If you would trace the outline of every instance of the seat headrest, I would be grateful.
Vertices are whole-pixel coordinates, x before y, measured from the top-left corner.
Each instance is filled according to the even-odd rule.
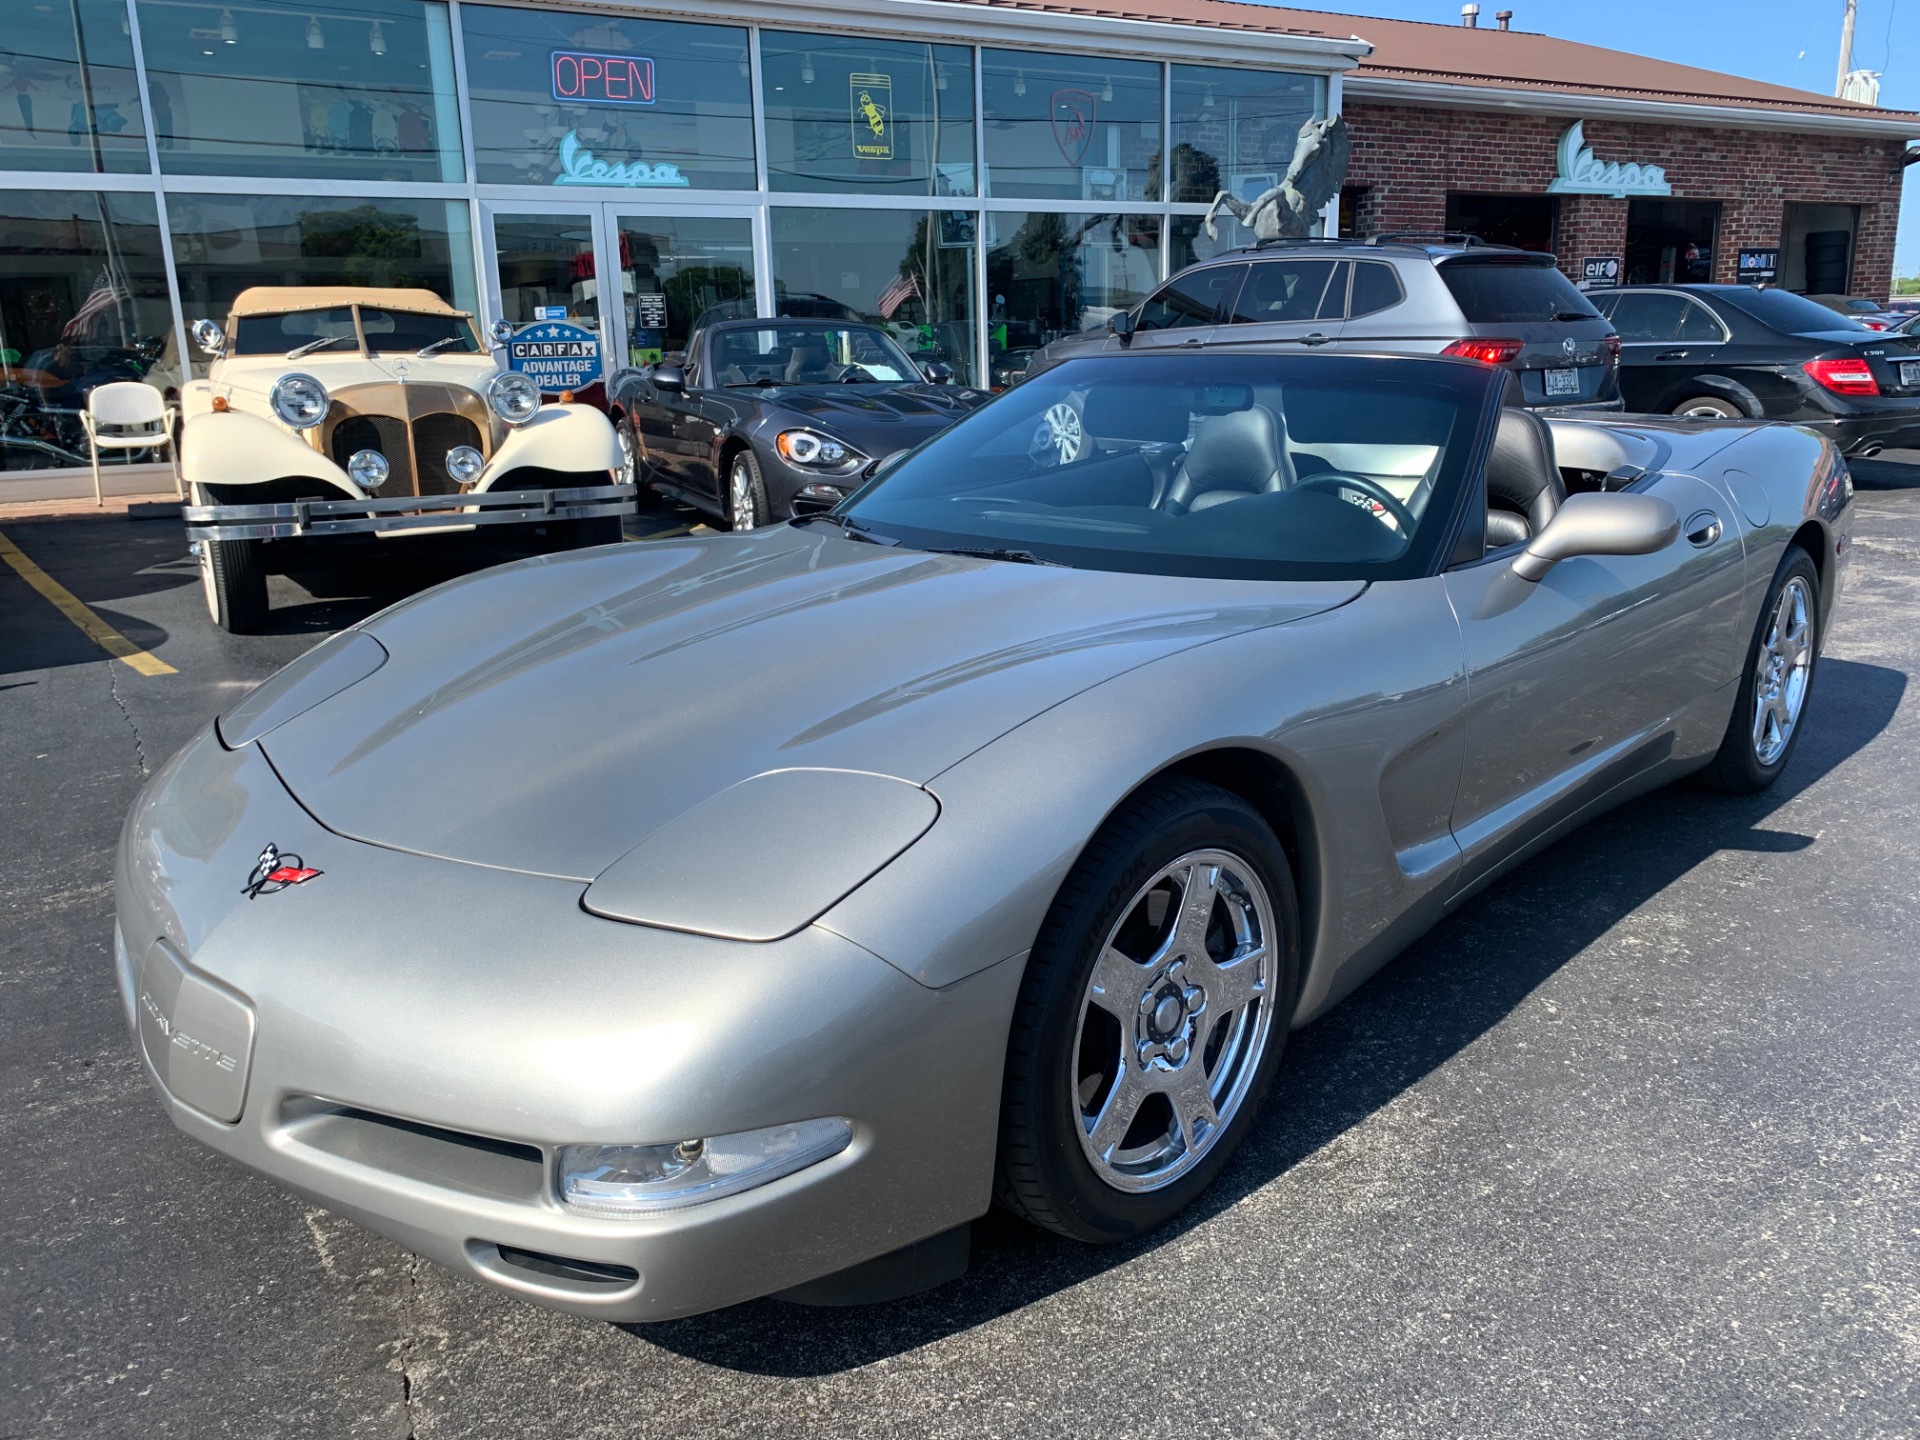
[[[1258,492],[1281,487],[1285,482],[1279,478],[1286,463],[1282,424],[1268,407],[1258,405],[1210,417],[1201,422],[1183,466],[1193,493],[1222,489]]]
[[[1527,516],[1535,535],[1554,513],[1566,492],[1555,463],[1550,430],[1539,416],[1520,408],[1503,407],[1486,468],[1487,497]]]

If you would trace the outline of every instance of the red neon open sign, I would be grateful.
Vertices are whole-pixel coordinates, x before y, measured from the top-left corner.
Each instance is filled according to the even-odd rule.
[[[655,100],[654,62],[648,57],[564,51],[556,51],[551,54],[552,94],[554,99],[576,104],[651,105]]]

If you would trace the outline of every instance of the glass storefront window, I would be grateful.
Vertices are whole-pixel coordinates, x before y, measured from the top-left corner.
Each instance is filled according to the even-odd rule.
[[[765,31],[760,40],[770,188],[777,190],[970,196],[974,193],[973,88],[969,48]]]
[[[463,4],[461,11],[478,180],[485,183],[587,186],[653,190],[756,188],[747,33],[743,27]]]
[[[916,361],[942,360],[953,368],[957,378],[974,384],[977,307],[974,292],[974,216],[967,212],[774,207],[770,218],[776,315],[868,320],[893,335]]]
[[[264,0],[231,6],[172,0],[137,0],[160,167],[169,174],[456,183],[465,178],[447,6],[437,0],[357,0],[321,8]]]
[[[991,49],[981,52],[987,194],[1002,197],[1121,201],[1159,198],[1161,141],[1161,67],[1155,63]]]
[[[463,202],[393,199],[275,196],[169,195],[169,220],[183,307],[189,323],[204,317],[224,324],[233,298],[248,287],[344,285],[426,288],[467,312],[477,312],[468,206]],[[195,348],[191,358],[195,373],[204,375],[208,359]]]
[[[0,471],[87,466],[89,449],[78,417],[93,387],[115,381],[143,381],[177,396],[180,374],[154,200],[149,195],[0,190]],[[126,460],[154,458],[132,451],[105,453]]]
[[[988,212],[985,217],[986,269],[989,296],[988,345],[990,366],[1010,354],[1016,357],[1058,337],[1099,326],[1149,293],[1159,283],[1161,218],[1155,215]]]
[[[1317,77],[1270,71],[1174,64],[1171,68],[1172,150],[1171,201],[1209,203],[1223,188],[1243,200],[1253,200],[1285,178],[1303,123],[1324,113],[1323,82]]]
[[[0,170],[146,173],[149,167],[130,30],[123,0],[61,0],[55,3],[13,3],[4,7],[5,26],[0,31]]]
[[[1256,244],[1254,234],[1223,208],[1215,217],[1214,222],[1218,239],[1210,238],[1205,228],[1205,217],[1198,215],[1174,215],[1168,221],[1169,245],[1167,274],[1172,275],[1189,265]]]
[[[665,352],[683,350],[693,327],[703,318],[752,318],[756,313],[755,276],[751,222],[743,217],[666,217],[623,215],[617,221],[629,365],[656,363]]]

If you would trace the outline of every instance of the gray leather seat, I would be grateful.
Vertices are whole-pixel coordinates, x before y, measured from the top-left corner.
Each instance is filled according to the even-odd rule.
[[[1169,488],[1167,508],[1174,513],[1190,513],[1234,500],[1290,488],[1295,478],[1284,423],[1271,409],[1260,405],[1203,419]]]
[[[1566,486],[1555,464],[1551,432],[1541,417],[1520,408],[1503,408],[1486,469],[1487,508],[1486,546],[1489,550],[1530,539],[1545,526],[1567,496]]]
[[[824,340],[803,340],[795,344],[785,370],[785,378],[788,383],[811,384],[827,383],[831,378],[831,354]]]

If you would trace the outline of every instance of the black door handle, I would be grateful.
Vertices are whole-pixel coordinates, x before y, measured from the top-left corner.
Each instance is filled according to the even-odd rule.
[[[1317,346],[1332,343],[1331,337],[1319,332],[1313,332],[1301,338],[1301,343],[1306,346]]]
[[[1655,362],[1684,359],[1689,352],[1684,349],[1662,352],[1654,357]]]
[[[1697,548],[1707,548],[1720,538],[1723,528],[1720,519],[1714,512],[1703,510],[1691,515],[1686,522],[1686,537],[1689,543]]]

